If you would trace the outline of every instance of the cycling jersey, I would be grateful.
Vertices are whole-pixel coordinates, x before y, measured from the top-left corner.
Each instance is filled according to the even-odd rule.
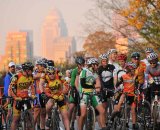
[[[10,92],[12,97],[18,97],[25,98],[29,96],[28,94],[29,87],[32,87],[32,94],[34,93],[34,89],[32,85],[33,81],[33,77],[31,76],[27,77],[25,76],[21,73],[18,74],[13,76],[13,79],[12,77],[11,83],[9,89]],[[14,87],[15,91],[14,91],[12,87]]]
[[[135,75],[137,76],[137,80],[139,84],[143,84],[144,83],[145,75],[144,75],[146,70],[146,66],[144,62],[140,62],[139,65],[135,71]]]
[[[120,67],[118,63],[114,62],[113,62],[109,60],[108,63],[108,64],[112,65],[117,69],[121,68]]]
[[[127,95],[131,96],[134,96],[135,84],[135,78],[134,77],[129,75],[130,74],[124,74],[122,77],[122,82],[124,87],[123,92],[126,93],[124,92],[130,93]]]
[[[63,95],[62,90],[62,82],[58,79],[56,79],[52,81],[48,81],[48,85],[47,83],[45,90],[46,95],[53,96],[51,97],[55,99],[56,97],[59,98],[57,96]]]
[[[108,64],[105,68],[102,66],[100,66],[98,70],[98,74],[100,77],[102,87],[112,89],[114,88],[113,77],[113,72],[115,68],[113,65]]]
[[[158,65],[154,68],[153,68],[149,65],[146,70],[146,74],[148,74],[148,77],[150,81],[151,77],[156,85],[160,85],[160,64],[156,64]]]
[[[83,68],[83,69],[80,74],[80,92],[93,92],[93,88],[94,88],[95,81],[98,77],[98,75],[97,74],[92,72],[92,71],[87,68]]]

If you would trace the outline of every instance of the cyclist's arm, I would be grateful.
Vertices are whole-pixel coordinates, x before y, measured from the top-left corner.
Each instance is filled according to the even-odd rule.
[[[41,78],[39,84],[39,88],[41,93],[45,91],[44,90],[45,79]]]
[[[117,87],[123,83],[123,78],[121,77],[119,81],[116,83],[115,87]]]
[[[77,75],[75,81],[75,86],[78,91],[79,83],[79,75]]]
[[[41,77],[41,73],[38,73],[33,75],[33,79],[36,80],[40,78]]]
[[[96,78],[96,81],[95,88],[97,92],[100,92],[101,88],[101,84],[99,76]]]
[[[45,93],[47,96],[48,97],[52,97],[52,95],[48,85],[47,85],[45,89]]]
[[[13,77],[9,86],[8,93],[10,94],[8,95],[14,98],[18,97],[17,96],[15,92],[14,93],[13,89],[18,89],[16,88],[18,77],[17,75]]]
[[[77,73],[75,68],[71,74],[71,81],[70,82],[72,87],[76,86],[75,85],[75,81]]]

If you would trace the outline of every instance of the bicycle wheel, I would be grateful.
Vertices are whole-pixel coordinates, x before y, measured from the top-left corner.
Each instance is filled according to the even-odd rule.
[[[154,130],[157,129],[157,126],[158,122],[157,124],[158,116],[158,109],[157,102],[155,102],[153,108],[153,128]]]
[[[91,105],[88,109],[87,107],[87,113],[85,123],[85,130],[95,130],[95,110]]]
[[[145,102],[140,102],[138,105],[137,117],[137,121],[141,124],[141,127],[145,130],[147,130],[149,127],[151,123],[151,114],[150,103],[147,101],[143,101]]]
[[[50,130],[60,130],[59,123],[60,119],[59,114],[56,108],[52,111],[51,121]]]

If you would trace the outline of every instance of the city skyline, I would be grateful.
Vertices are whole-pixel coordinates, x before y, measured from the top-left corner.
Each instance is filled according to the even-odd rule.
[[[79,35],[79,31],[81,28],[80,24],[85,20],[85,14],[91,5],[90,4],[91,0],[84,0],[80,1],[76,0],[60,0],[62,1],[54,0],[45,0],[47,1],[39,0],[33,0],[35,1],[29,0],[25,1],[25,0],[22,2],[21,0],[7,1],[9,0],[4,1],[0,0],[1,2],[0,9],[1,7],[0,19],[1,17],[0,26],[1,24],[0,37],[0,55],[4,54],[4,50],[6,41],[5,41],[7,33],[10,32],[21,30],[32,30],[33,32],[34,53],[35,57],[39,55],[39,50],[41,50],[40,46],[39,46],[41,42],[41,34],[40,32],[43,21],[46,16],[50,10],[55,9],[55,8],[60,11],[68,28],[68,32],[69,36],[75,36]],[[84,6],[80,8],[79,6],[80,4],[82,5],[83,4]]]

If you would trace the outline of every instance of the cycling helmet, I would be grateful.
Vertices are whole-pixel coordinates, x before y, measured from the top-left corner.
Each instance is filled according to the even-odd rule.
[[[106,53],[109,55],[113,53],[117,53],[117,50],[115,49],[111,49]]]
[[[31,62],[26,62],[26,65],[27,63],[31,71],[32,69],[33,71],[34,66]]]
[[[87,60],[87,65],[96,64],[98,63],[98,59],[96,58],[91,58]]]
[[[136,64],[132,62],[128,62],[126,65],[126,69],[127,68],[131,70],[138,68],[137,67],[137,65]]]
[[[119,60],[123,60],[126,61],[127,59],[127,55],[123,54],[119,54],[117,59]]]
[[[54,61],[53,60],[49,60],[46,62],[47,66],[54,66]]]
[[[131,54],[131,58],[134,58],[139,59],[140,57],[140,53],[138,52],[134,52]]]
[[[104,60],[108,59],[108,57],[107,53],[103,53],[105,54],[102,54],[98,57],[102,60]]]
[[[22,69],[23,71],[30,70],[30,65],[26,62],[22,64]]]
[[[151,53],[147,56],[147,60],[150,61],[154,60],[158,60],[158,55],[155,53]]]
[[[145,51],[147,53],[153,53],[155,51],[151,48],[146,48]]]
[[[82,57],[76,57],[75,62],[76,64],[80,64],[80,65],[85,63],[85,59]]]
[[[45,63],[42,59],[38,59],[35,63],[37,65],[44,65]]]
[[[49,66],[46,68],[46,72],[49,73],[54,73],[55,72],[55,68],[53,66]]]

